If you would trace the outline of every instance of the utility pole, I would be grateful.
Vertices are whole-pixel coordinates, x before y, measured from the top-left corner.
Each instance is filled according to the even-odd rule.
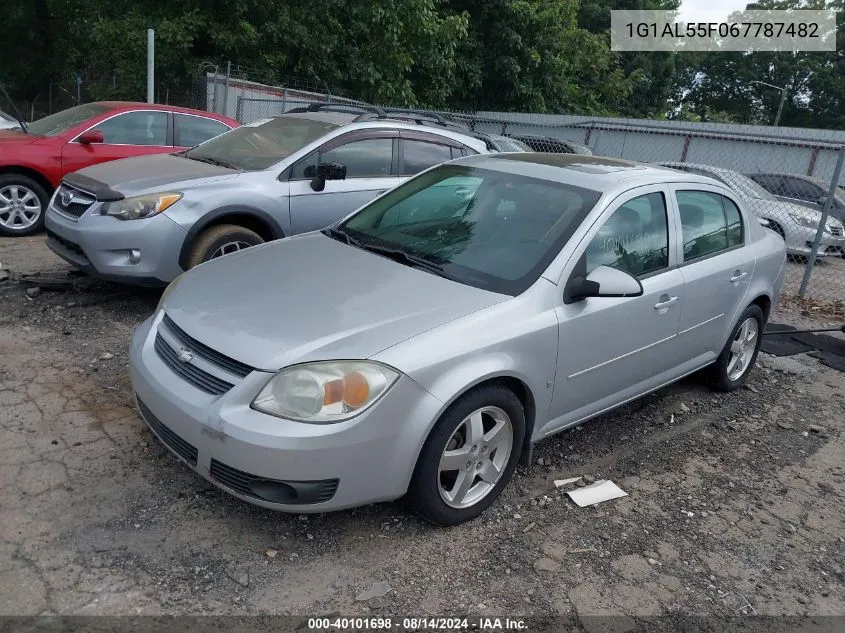
[[[155,102],[154,95],[154,76],[155,64],[154,60],[155,30],[148,27],[147,34],[147,102],[151,104]]]
[[[758,84],[779,90],[781,91],[781,97],[775,118],[773,123],[773,127],[778,127],[785,103],[789,86],[788,84],[782,87],[765,82],[753,80],[750,83]]]

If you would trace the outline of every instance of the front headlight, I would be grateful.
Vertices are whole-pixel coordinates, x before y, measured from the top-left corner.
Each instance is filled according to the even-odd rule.
[[[252,404],[253,408],[271,415],[305,422],[320,423],[338,422],[350,418],[373,405],[398,379],[399,373],[389,367],[375,362],[354,360],[317,362],[292,366],[281,370],[272,378],[256,397]]]
[[[139,219],[152,217],[170,207],[182,198],[182,194],[171,192],[138,196],[108,203],[103,207],[101,213],[123,220]]]
[[[818,220],[815,220],[807,216],[789,213],[790,217],[798,224],[805,227],[813,229],[818,229]]]

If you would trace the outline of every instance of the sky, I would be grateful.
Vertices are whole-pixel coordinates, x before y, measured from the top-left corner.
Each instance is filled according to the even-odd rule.
[[[682,0],[680,8],[680,12],[679,19],[686,22],[691,21],[695,11],[700,10],[717,11],[723,15],[718,17],[727,17],[732,11],[743,10],[753,0]]]

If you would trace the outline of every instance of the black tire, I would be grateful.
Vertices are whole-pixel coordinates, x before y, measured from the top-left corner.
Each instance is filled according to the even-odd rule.
[[[711,388],[719,391],[728,392],[738,389],[745,383],[753,368],[762,342],[762,335],[765,328],[765,320],[763,312],[759,306],[752,304],[745,309],[732,330],[729,338],[715,363],[707,369],[707,378]],[[738,334],[741,327],[748,319],[755,319],[758,328],[757,336],[752,355],[747,367],[740,376],[732,380],[729,375],[728,368],[731,358],[731,346]]]
[[[434,426],[425,443],[418,459],[405,501],[412,510],[423,518],[438,525],[447,526],[455,525],[475,518],[494,502],[511,478],[519,460],[525,436],[525,418],[522,404],[512,391],[502,385],[490,384],[472,389],[450,406]],[[439,489],[440,476],[439,467],[441,457],[454,433],[469,415],[484,407],[495,407],[505,412],[510,419],[512,431],[512,444],[511,453],[499,479],[486,495],[469,507],[457,508],[447,505],[441,496]]]
[[[203,231],[196,239],[191,249],[191,253],[187,263],[190,269],[213,258],[218,251],[227,244],[238,243],[243,245],[241,249],[261,244],[265,241],[256,233],[242,226],[225,224],[211,227]]]
[[[16,174],[0,174],[0,192],[11,186],[17,186],[19,191],[26,190],[34,194],[40,204],[40,212],[35,222],[25,228],[15,228],[4,225],[3,223],[8,217],[0,215],[0,236],[24,236],[36,233],[43,229],[46,212],[49,202],[50,196],[43,186],[33,179],[24,175]]]

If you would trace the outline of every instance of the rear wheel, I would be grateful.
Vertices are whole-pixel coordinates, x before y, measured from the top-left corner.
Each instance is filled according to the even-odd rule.
[[[436,423],[427,440],[419,457],[406,499],[412,509],[425,519],[441,525],[453,525],[475,518],[494,502],[510,479],[518,463],[525,432],[525,421],[523,408],[518,398],[504,386],[492,384],[474,389],[455,402]]]
[[[732,391],[742,386],[747,379],[755,363],[762,341],[762,334],[765,327],[765,321],[763,312],[759,306],[752,304],[745,309],[734,328],[725,346],[716,361],[708,370],[708,379],[713,388],[720,391]]]
[[[29,177],[17,174],[1,174],[0,179],[0,235],[11,236],[23,236],[35,233],[43,228],[45,211],[49,202],[49,196],[46,190],[37,182]]]
[[[264,241],[258,234],[246,228],[236,225],[225,224],[212,227],[203,231],[196,240],[191,250],[191,254],[188,260],[188,266],[191,268],[207,261],[243,250],[250,247],[263,243]]]

